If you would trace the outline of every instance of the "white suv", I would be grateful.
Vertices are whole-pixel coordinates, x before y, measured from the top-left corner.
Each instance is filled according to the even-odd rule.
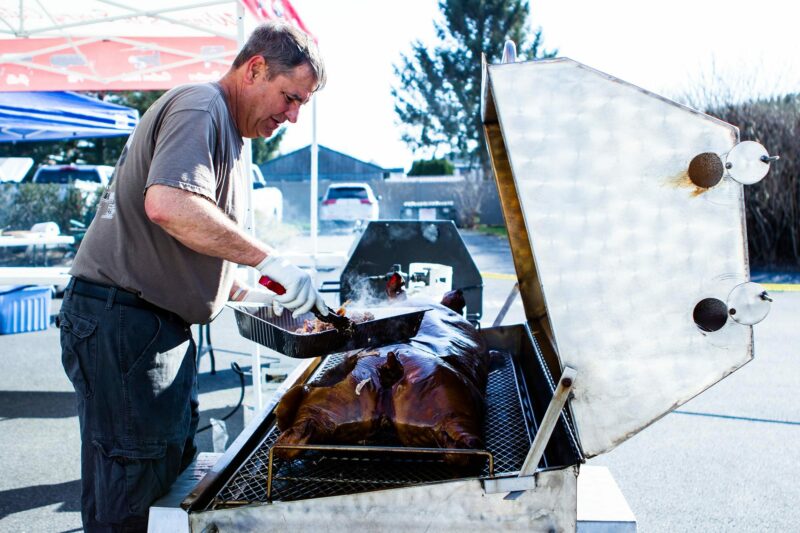
[[[110,184],[114,170],[114,166],[100,165],[66,164],[68,165],[44,165],[39,167],[31,178],[31,182],[41,184],[54,184],[61,185],[61,199],[66,192],[65,185],[72,184],[84,194],[86,206],[90,206],[97,200],[97,196],[101,194]]]
[[[32,183],[69,184],[73,184],[77,187],[88,192],[93,192],[102,187],[108,187],[115,167],[104,165],[84,165],[70,164],[68,165],[44,165],[38,168],[32,178]]]
[[[323,198],[319,210],[319,218],[322,223],[332,224],[339,223],[354,223],[359,224],[366,221],[379,219],[379,199],[373,192],[370,186],[365,183],[336,183],[329,186]]]

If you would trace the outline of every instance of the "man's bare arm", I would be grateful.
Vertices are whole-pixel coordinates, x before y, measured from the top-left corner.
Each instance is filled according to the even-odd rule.
[[[241,265],[256,266],[272,251],[270,247],[254,238],[241,229],[216,206],[206,198],[178,188],[162,185],[152,185],[147,190],[145,197],[145,210],[149,219],[190,249],[203,254],[221,258]]]

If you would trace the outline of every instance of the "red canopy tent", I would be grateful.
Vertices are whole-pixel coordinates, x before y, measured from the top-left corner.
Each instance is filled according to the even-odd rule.
[[[216,80],[226,71],[244,39],[246,29],[269,19],[282,18],[309,33],[289,0],[211,0],[180,3],[161,0],[71,0],[0,0],[0,91],[107,90],[149,90],[166,89],[185,83]]]

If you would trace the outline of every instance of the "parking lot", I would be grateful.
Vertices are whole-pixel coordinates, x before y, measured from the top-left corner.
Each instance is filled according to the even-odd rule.
[[[769,317],[755,328],[755,360],[608,454],[590,460],[590,464],[608,466],[637,519],[639,531],[796,531],[800,468],[800,404],[797,400],[800,335],[796,326],[800,310],[800,292],[773,292],[774,302]],[[0,337],[0,356],[4,360],[0,380],[0,450],[0,472],[0,531],[80,531],[79,494],[79,441],[72,389],[61,368],[57,329],[51,328],[45,331]],[[253,345],[238,334],[231,310],[225,310],[211,325],[211,338],[215,353],[217,373],[211,376],[208,354],[202,358],[199,377],[203,425],[228,413],[239,398],[239,377],[229,368],[232,361],[249,370]],[[511,256],[506,239],[467,232],[462,235],[484,279],[484,327],[491,324],[514,283]],[[263,388],[268,393],[294,364],[288,358],[264,360],[269,381]],[[318,239],[319,251],[346,253],[355,235],[342,233]],[[245,409],[239,409],[227,422],[230,443],[243,427]],[[518,299],[504,320],[504,325],[523,321],[524,315]],[[293,239],[287,252],[302,252],[311,246],[307,237]],[[198,435],[201,451],[213,450],[210,430]],[[321,279],[336,279],[338,271],[321,272]],[[245,404],[253,406],[249,377]],[[330,305],[337,301],[328,295]]]

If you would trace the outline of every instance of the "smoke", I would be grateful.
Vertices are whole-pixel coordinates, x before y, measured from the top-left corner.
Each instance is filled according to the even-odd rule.
[[[386,305],[385,281],[382,279],[370,279],[370,277],[351,273],[346,276],[342,281],[342,286],[350,286],[348,298],[349,302],[348,308],[367,308],[378,307]]]

